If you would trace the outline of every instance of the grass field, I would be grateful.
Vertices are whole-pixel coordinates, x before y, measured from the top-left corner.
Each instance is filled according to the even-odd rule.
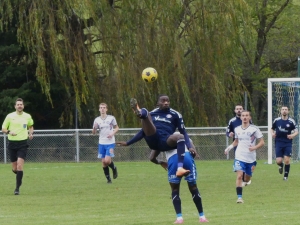
[[[113,225],[134,224],[138,225],[163,224],[173,224],[176,218],[170,196],[170,189],[167,179],[167,173],[159,166],[146,162],[117,162],[119,177],[110,184],[106,183],[100,163],[29,163],[25,164],[23,183],[19,196],[13,196],[15,185],[15,177],[11,170],[10,164],[0,164],[0,196],[1,200],[0,209],[0,225],[20,224],[25,225],[46,224],[109,224]],[[264,164],[264,161],[259,161],[250,186],[244,187],[243,192],[244,204],[236,204],[235,175],[231,170],[233,161],[197,161],[198,175],[198,184],[203,202],[205,214],[211,224],[245,224],[249,225],[266,224],[300,224],[299,217],[299,198],[300,164],[295,163],[291,165],[290,179],[285,183],[278,171],[277,166]],[[181,196],[184,224],[199,224],[197,212],[185,182],[182,182]]]

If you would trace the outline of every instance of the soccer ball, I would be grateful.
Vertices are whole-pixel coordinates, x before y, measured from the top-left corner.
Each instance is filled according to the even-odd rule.
[[[145,68],[142,73],[142,78],[145,82],[149,83],[153,82],[157,80],[158,74],[156,70],[154,68],[148,67],[149,68]]]

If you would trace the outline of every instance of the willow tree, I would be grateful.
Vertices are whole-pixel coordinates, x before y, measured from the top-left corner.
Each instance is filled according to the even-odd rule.
[[[172,107],[183,113],[188,126],[217,126],[221,124],[226,125],[225,115],[233,108],[233,104],[241,101],[245,90],[240,78],[242,74],[236,64],[235,53],[240,46],[239,44],[241,32],[248,32],[244,25],[249,18],[247,14],[247,6],[244,1],[196,1],[184,0],[164,1],[156,0],[142,1],[129,0],[115,2],[112,8],[103,3],[103,14],[99,24],[95,25],[93,32],[93,40],[99,47],[97,52],[101,53],[101,63],[104,78],[101,87],[107,90],[107,94],[102,93],[103,98],[112,100],[110,104],[117,105],[119,117],[119,121],[128,125],[137,124],[132,116],[128,103],[131,96],[138,98],[143,106],[150,108],[154,108],[156,99],[158,93],[167,93],[170,97]],[[147,84],[142,81],[141,76],[142,69],[149,66],[154,67],[158,72],[158,82],[151,84]]]
[[[59,82],[64,88],[65,92],[68,96],[65,101],[65,110],[60,119],[62,124],[66,124],[73,123],[73,110],[76,104],[81,118],[82,106],[90,102],[93,89],[97,75],[97,69],[95,62],[94,55],[85,43],[88,38],[84,32],[85,28],[89,26],[89,23],[93,23],[93,19],[87,18],[85,13],[91,11],[95,11],[92,5],[88,4],[93,1],[86,1],[87,4],[82,5],[84,1],[78,1],[74,0],[64,1],[58,0],[44,1],[34,0],[30,1],[20,0],[2,0],[0,3],[0,12],[1,16],[0,25],[1,30],[5,30],[14,18],[18,20],[18,40],[21,45],[25,47],[31,60],[35,62],[37,66],[35,73],[36,78],[41,85],[43,91],[48,101],[52,102],[51,94],[51,82]]]
[[[76,104],[80,112],[91,102],[107,102],[112,112],[118,119],[120,126],[130,126],[137,125],[138,121],[134,119],[128,105],[130,97],[137,97],[143,106],[150,108],[154,107],[158,92],[170,95],[172,107],[182,112],[188,126],[215,126],[226,123],[225,115],[232,109],[232,104],[241,100],[245,90],[241,80],[241,72],[236,65],[235,54],[239,48],[240,36],[242,32],[246,32],[245,23],[249,19],[246,1],[229,0],[225,2],[221,0],[214,1],[194,0],[174,0],[170,1],[152,0],[139,1],[133,0],[116,1],[98,0],[53,0],[49,1],[31,0],[2,0],[0,4],[1,24],[2,31],[15,15],[18,19],[18,41],[26,47],[32,59],[37,62],[36,75],[48,99],[51,103],[51,82],[58,81],[64,86],[70,103],[66,105],[67,112],[61,116],[62,123],[72,122],[72,107]],[[158,82],[148,85],[141,80],[141,73],[144,68],[150,66],[156,68],[159,75]],[[86,115],[81,112],[80,117]]]

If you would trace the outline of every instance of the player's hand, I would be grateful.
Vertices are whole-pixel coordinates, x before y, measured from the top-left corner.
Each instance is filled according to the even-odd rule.
[[[229,152],[234,146],[233,145],[229,145],[224,151],[225,152],[223,153],[227,155]]]
[[[119,141],[115,143],[118,145],[116,146],[127,146],[127,142],[123,141]]]
[[[255,146],[251,146],[250,148],[249,146],[249,151],[251,151],[251,152],[256,150],[256,147]]]
[[[272,138],[276,138],[276,133],[272,133]]]
[[[230,136],[232,138],[234,135],[233,131],[232,133],[231,131],[229,134],[229,138]]]
[[[163,166],[163,169],[167,171],[168,170],[168,166],[167,162],[163,162],[163,160],[160,164],[162,168]]]
[[[189,152],[190,152],[193,158],[197,157],[196,156],[200,158],[197,152],[194,148],[189,148]]]
[[[286,138],[290,139],[290,140],[294,138],[295,137],[291,134],[286,136],[288,137]]]

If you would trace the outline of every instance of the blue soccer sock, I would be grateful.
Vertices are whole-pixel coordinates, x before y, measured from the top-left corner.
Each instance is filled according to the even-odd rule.
[[[142,119],[146,119],[148,116],[148,110],[144,108],[141,108],[140,111],[140,118]]]
[[[184,158],[185,148],[185,143],[184,139],[179,139],[177,142],[177,147],[178,163],[178,167],[183,167]]]

